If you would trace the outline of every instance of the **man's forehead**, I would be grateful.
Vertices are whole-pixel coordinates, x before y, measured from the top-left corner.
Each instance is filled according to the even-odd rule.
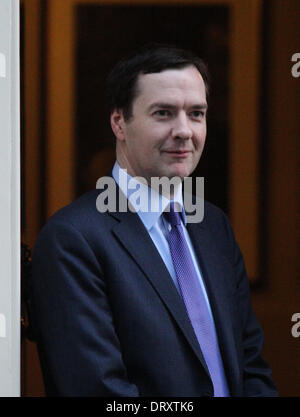
[[[136,97],[140,95],[145,95],[149,96],[165,94],[167,92],[172,93],[172,91],[180,90],[193,92],[197,93],[198,92],[205,96],[205,85],[202,76],[196,67],[192,66],[188,66],[180,69],[167,69],[158,73],[140,74],[137,83]]]

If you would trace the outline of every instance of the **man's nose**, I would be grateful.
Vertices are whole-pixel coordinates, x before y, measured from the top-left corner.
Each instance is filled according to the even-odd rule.
[[[186,114],[179,114],[174,121],[174,123],[172,129],[172,135],[174,139],[179,139],[186,140],[191,138],[192,136],[192,131],[190,127],[188,118]]]

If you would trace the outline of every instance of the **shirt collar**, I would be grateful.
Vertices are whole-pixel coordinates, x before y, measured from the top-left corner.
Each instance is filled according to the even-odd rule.
[[[122,191],[130,202],[148,230],[150,230],[156,223],[171,201],[156,190],[141,182],[137,179],[129,175],[126,170],[120,167],[116,160],[112,172],[113,177]],[[186,223],[182,194],[182,183],[180,183],[172,200],[181,207],[182,213],[182,219],[185,225]]]

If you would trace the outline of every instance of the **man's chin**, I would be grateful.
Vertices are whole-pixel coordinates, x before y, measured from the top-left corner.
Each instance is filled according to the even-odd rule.
[[[193,170],[188,167],[180,165],[178,166],[169,167],[165,169],[163,169],[157,170],[157,172],[155,176],[153,172],[150,178],[161,178],[165,177],[171,179],[175,177],[179,177],[182,180],[190,175]]]
[[[189,176],[192,171],[186,167],[181,167],[171,170],[168,176],[170,178],[179,177],[183,180],[184,178]]]

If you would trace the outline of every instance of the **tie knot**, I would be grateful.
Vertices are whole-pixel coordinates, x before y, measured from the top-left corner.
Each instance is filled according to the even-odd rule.
[[[166,209],[166,211],[164,211],[164,215],[166,219],[170,224],[172,227],[176,225],[181,225],[180,214],[178,211],[175,211],[174,202],[171,202],[169,208]]]

